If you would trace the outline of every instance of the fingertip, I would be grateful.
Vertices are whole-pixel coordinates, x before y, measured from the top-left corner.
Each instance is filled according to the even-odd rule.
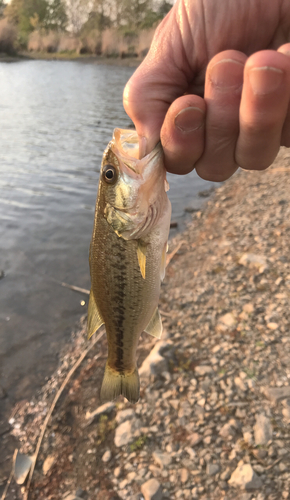
[[[287,56],[290,56],[290,43],[287,43],[283,45],[278,48],[277,52],[281,53]]]
[[[167,112],[161,131],[161,141],[164,151],[166,168],[169,172],[182,175],[188,173],[193,170],[195,162],[199,159],[203,151],[204,145],[204,130],[206,110],[205,102],[201,97],[193,95],[186,95],[175,100]]]

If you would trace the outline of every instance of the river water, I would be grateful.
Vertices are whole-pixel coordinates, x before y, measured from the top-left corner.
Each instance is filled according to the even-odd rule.
[[[4,278],[0,279],[0,413],[19,400],[31,397],[34,391],[42,385],[46,376],[50,375],[57,365],[57,354],[67,340],[80,315],[85,312],[80,295],[60,286],[59,282],[65,282],[89,289],[88,249],[91,235],[100,163],[103,150],[110,139],[114,127],[125,128],[131,124],[122,107],[122,89],[133,72],[132,68],[68,61],[24,61],[9,64],[0,62],[0,271],[4,270]],[[209,188],[214,184],[202,180],[193,173],[185,177],[169,176],[170,189],[169,194],[173,207],[173,218],[181,228],[185,221],[184,208],[191,203],[202,204],[197,192]],[[4,389],[8,397],[1,398]]]

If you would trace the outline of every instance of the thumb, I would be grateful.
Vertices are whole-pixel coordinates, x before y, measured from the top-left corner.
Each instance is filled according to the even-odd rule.
[[[160,131],[167,111],[173,101],[178,97],[184,94],[189,86],[189,79],[193,78],[192,69],[190,77],[182,68],[182,64],[177,65],[175,61],[181,61],[185,57],[181,55],[183,51],[182,41],[172,44],[172,40],[180,40],[180,34],[175,37],[174,31],[177,29],[173,14],[174,7],[156,30],[150,50],[147,56],[135,72],[128,82],[124,90],[123,101],[125,110],[134,123],[139,137],[140,153],[140,158],[149,153],[153,149],[160,139]]]

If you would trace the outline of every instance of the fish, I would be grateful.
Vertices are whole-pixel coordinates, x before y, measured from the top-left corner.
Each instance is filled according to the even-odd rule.
[[[104,152],[102,160],[96,204],[93,230],[89,254],[91,286],[88,308],[88,339],[104,324],[108,343],[108,355],[100,394],[101,402],[112,401],[122,394],[130,403],[135,403],[139,400],[140,384],[136,358],[136,352],[140,335],[144,331],[160,339],[162,332],[162,323],[158,307],[161,284],[165,274],[166,255],[171,215],[171,204],[167,195],[168,187],[163,159],[163,151],[160,143],[145,157],[139,159],[138,135],[136,131],[116,128],[113,133],[113,137]]]

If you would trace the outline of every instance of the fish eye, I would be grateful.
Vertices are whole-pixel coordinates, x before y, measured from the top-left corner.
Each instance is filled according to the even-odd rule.
[[[105,181],[110,184],[114,184],[116,182],[117,178],[117,173],[115,167],[109,164],[108,164],[104,166],[102,174]]]

